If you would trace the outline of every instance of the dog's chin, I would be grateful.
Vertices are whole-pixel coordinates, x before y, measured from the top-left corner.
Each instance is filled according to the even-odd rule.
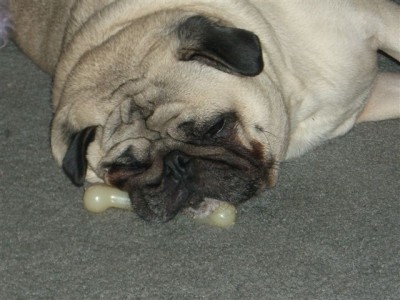
[[[193,210],[195,210],[202,200],[198,197],[193,197],[193,194],[186,189],[180,189],[171,195],[159,194],[158,196],[150,195],[140,192],[134,192],[130,193],[130,197],[136,212],[138,216],[145,220],[145,221],[157,223],[163,223],[172,219],[179,213],[190,208],[191,206],[191,202],[195,201],[199,203],[193,206]],[[198,198],[198,200],[194,200],[194,198]]]
[[[136,212],[138,216],[147,221],[152,222],[167,222],[173,218],[183,209],[201,202],[201,198],[197,196],[182,182],[178,180],[168,178],[162,181],[164,182],[158,186],[152,185],[142,187],[130,188],[129,195]]]
[[[264,187],[257,178],[252,178],[244,180],[245,175],[240,176],[239,170],[232,170],[224,175],[230,179],[227,181],[221,181],[222,175],[218,177],[207,177],[211,174],[207,172],[200,174],[194,179],[190,181],[180,180],[173,177],[164,177],[160,185],[134,186],[129,187],[129,194],[133,205],[137,214],[143,219],[150,222],[166,222],[174,218],[178,213],[183,212],[192,216],[203,216],[209,214],[214,208],[216,201],[224,201],[235,205],[249,199]],[[207,201],[207,199],[215,199],[215,201]]]
[[[146,194],[142,192],[135,191],[130,193],[130,197],[136,212],[141,218],[148,222],[161,223],[167,222],[175,217],[179,212],[191,217],[199,217],[203,218],[207,216],[218,207],[221,202],[221,200],[214,199],[202,196],[185,188],[181,188],[169,194],[167,193],[156,196],[152,193],[150,194]]]

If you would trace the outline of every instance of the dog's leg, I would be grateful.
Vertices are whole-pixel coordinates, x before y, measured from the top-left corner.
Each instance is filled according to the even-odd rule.
[[[379,73],[371,94],[363,110],[359,116],[357,122],[373,121],[377,121],[395,118],[400,118],[400,73]]]
[[[393,2],[385,1],[378,1],[379,10],[377,22],[378,28],[377,34],[378,44],[378,48],[380,49],[394,58],[398,61],[400,61],[400,5]]]
[[[400,73],[380,73],[377,78],[375,84],[363,110],[359,116],[357,122],[385,120],[395,118],[400,118]],[[377,31],[376,34],[377,47],[400,62],[400,5],[393,2],[378,0],[374,2],[361,1],[362,5],[373,5],[369,7],[374,8],[374,14],[376,17],[372,23],[375,23]]]

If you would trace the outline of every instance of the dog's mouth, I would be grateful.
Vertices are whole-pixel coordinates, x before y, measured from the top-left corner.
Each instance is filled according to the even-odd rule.
[[[197,210],[203,210],[202,202],[207,198],[216,199],[234,204],[240,203],[250,198],[266,187],[266,179],[268,175],[268,167],[264,164],[256,164],[242,159],[239,164],[222,160],[190,156],[178,151],[173,151],[163,158],[162,170],[156,180],[146,180],[144,174],[136,175],[132,173],[121,172],[118,168],[112,168],[108,176],[108,183],[128,192],[136,213],[146,221],[157,222],[165,222],[170,220],[183,210],[193,212]]]

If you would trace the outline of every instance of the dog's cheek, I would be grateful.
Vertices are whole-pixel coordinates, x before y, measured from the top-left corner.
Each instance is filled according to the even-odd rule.
[[[276,160],[272,159],[266,161],[265,156],[265,147],[261,143],[256,141],[251,141],[252,151],[252,156],[256,161],[260,161],[260,165],[265,165],[265,172],[263,172],[260,178],[261,182],[260,186],[260,190],[264,190],[266,188],[271,188],[275,186],[277,182],[278,176],[279,164]]]
[[[197,171],[197,176],[193,185],[196,190],[196,192],[204,197],[214,198],[220,200],[232,203],[240,203],[250,198],[258,191],[260,186],[257,172],[253,170],[244,172],[236,167],[222,163],[199,160],[196,167]]]
[[[96,137],[94,141],[89,145],[87,152],[87,158],[88,164],[87,168],[86,181],[93,183],[105,182],[105,178],[106,170],[102,167],[100,162],[104,156],[104,153],[101,148],[98,135],[100,127],[96,132]]]
[[[278,173],[278,168],[279,167],[275,166],[269,169],[267,178],[266,179],[264,188],[261,189],[268,188],[272,188],[276,186],[278,179],[279,175],[278,177],[279,171]]]

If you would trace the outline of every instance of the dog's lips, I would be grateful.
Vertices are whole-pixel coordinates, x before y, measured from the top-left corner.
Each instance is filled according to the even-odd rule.
[[[129,196],[137,214],[144,219],[150,221],[166,222],[174,217],[184,208],[197,204],[196,198],[193,192],[184,182],[169,178],[165,178],[160,185],[156,186],[155,185],[140,187],[133,187],[129,192]]]
[[[166,222],[183,210],[186,215],[189,211],[192,215],[211,213],[211,209],[203,207],[204,200],[208,198],[228,202],[234,205],[243,202],[259,192],[261,188],[265,186],[265,181],[269,174],[267,165],[260,160],[258,166],[252,157],[246,157],[249,155],[234,155],[229,152],[224,156],[185,156],[180,155],[170,158],[161,155],[148,169],[136,174],[131,172],[126,172],[126,168],[111,168],[108,177],[110,185],[115,185],[129,193],[131,201],[138,215],[147,221],[160,222]],[[175,166],[170,164],[174,162]]]
[[[187,194],[187,190],[183,191],[179,190],[176,197],[188,200],[184,201],[190,205],[181,208],[173,214],[166,215],[162,218],[162,222],[170,220],[178,214],[182,214],[194,218],[200,218],[202,219],[208,217],[214,210],[220,206],[223,201],[206,197],[196,197],[191,193]],[[149,209],[145,209],[145,211],[139,211],[141,206],[144,206],[140,202],[144,200],[136,193],[130,193],[131,201],[139,215],[146,220],[159,220],[159,215],[155,215],[150,213],[150,212],[158,209],[155,207],[148,207]]]

